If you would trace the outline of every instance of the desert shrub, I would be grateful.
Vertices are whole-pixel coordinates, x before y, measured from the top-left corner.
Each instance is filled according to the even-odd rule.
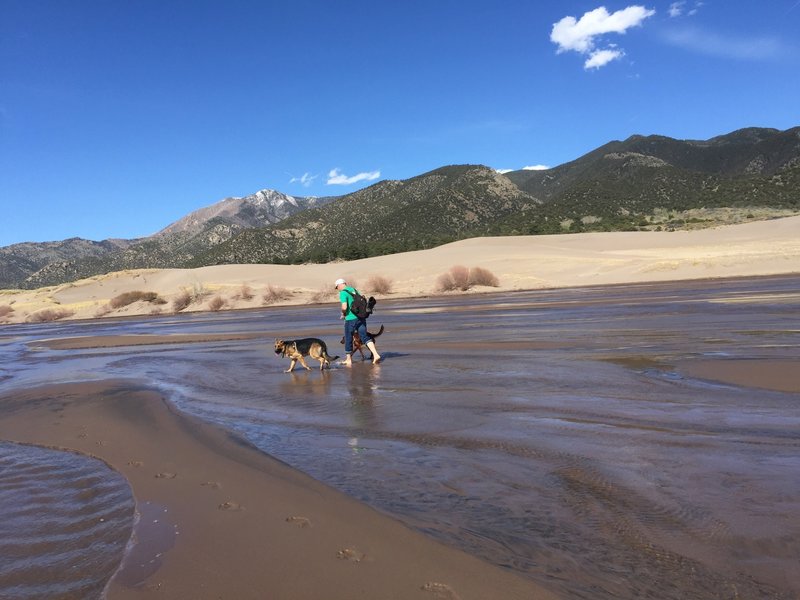
[[[74,315],[74,312],[66,309],[44,309],[32,314],[27,318],[27,322],[34,323],[39,323],[50,322],[58,320]]]
[[[153,292],[132,291],[120,294],[109,301],[109,304],[112,309],[118,309],[138,301],[143,301],[153,303],[164,303],[163,299],[160,298],[157,293]]]
[[[217,295],[209,301],[209,309],[212,311],[217,312],[225,306],[225,300],[221,296]]]
[[[111,308],[110,304],[106,304],[100,307],[99,307],[95,313],[95,317],[99,318],[107,315],[112,312],[112,308]]]
[[[469,277],[469,281],[471,285],[477,285],[495,287],[499,287],[499,280],[493,273],[486,269],[480,267],[470,268]]]
[[[326,302],[330,301],[333,297],[335,290],[329,286],[325,286],[315,292],[311,295],[310,300],[311,303],[319,303]]]
[[[392,290],[393,283],[391,279],[377,275],[369,278],[367,282],[367,289],[373,293],[382,294],[389,294]]]
[[[243,284],[239,292],[235,298],[240,299],[247,301],[252,300],[254,296],[252,289],[249,285]]]
[[[203,283],[195,283],[192,290],[191,295],[191,302],[198,302],[206,297],[212,293],[205,287]]]
[[[469,269],[462,266],[454,266],[448,272],[441,275],[437,278],[437,283],[435,289],[438,292],[444,292],[456,290],[467,291],[472,285],[481,285],[495,287],[499,286],[499,281],[497,277],[489,271],[480,267]]]
[[[268,286],[262,298],[264,304],[271,304],[291,298],[291,293],[288,289],[271,285]]]
[[[14,308],[8,305],[0,305],[0,318],[5,317],[9,315],[14,312]]]
[[[436,292],[445,292],[454,290],[456,287],[451,275],[449,272],[441,274],[437,279],[437,282],[435,288]]]
[[[172,304],[173,309],[175,312],[179,312],[183,310],[189,306],[192,302],[193,298],[191,293],[187,290],[183,290],[180,294],[173,299]]]
[[[464,291],[470,288],[470,272],[468,268],[459,265],[451,267],[450,272],[449,272],[455,288]]]

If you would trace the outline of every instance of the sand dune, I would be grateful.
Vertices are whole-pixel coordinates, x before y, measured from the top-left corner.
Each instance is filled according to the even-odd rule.
[[[49,309],[50,317],[79,318],[173,312],[175,298],[186,292],[195,299],[184,311],[209,310],[215,298],[224,303],[222,310],[265,306],[264,296],[270,285],[285,292],[287,297],[273,304],[304,304],[334,300],[332,281],[343,276],[364,291],[369,291],[369,279],[379,275],[392,281],[392,292],[382,296],[396,298],[437,294],[437,278],[455,265],[486,268],[499,278],[500,287],[474,287],[468,293],[655,281],[800,273],[800,216],[692,231],[591,233],[563,235],[473,238],[426,250],[337,263],[297,265],[227,265],[188,269],[143,270],[112,273],[59,286],[30,291],[0,290],[0,323],[26,322]],[[167,302],[158,305],[140,301],[112,311],[108,302],[123,292],[153,291]]]

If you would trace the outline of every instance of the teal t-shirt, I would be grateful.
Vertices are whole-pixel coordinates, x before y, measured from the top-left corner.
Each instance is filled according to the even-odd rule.
[[[356,315],[349,311],[349,310],[354,299],[353,294],[357,293],[357,290],[351,286],[347,286],[339,292],[339,298],[342,303],[347,303],[348,311],[347,315],[345,316],[345,320],[353,320],[357,319]]]

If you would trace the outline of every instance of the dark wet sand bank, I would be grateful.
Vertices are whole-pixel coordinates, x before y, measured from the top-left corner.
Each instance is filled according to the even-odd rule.
[[[195,599],[326,598],[554,598],[535,583],[427,539],[396,522],[274,460],[223,431],[172,411],[155,392],[127,382],[111,381],[106,383],[68,384],[39,388],[4,396],[0,413],[0,438],[72,449],[103,459],[130,480],[141,516],[134,533],[134,545],[108,589],[108,598],[191,598]]]

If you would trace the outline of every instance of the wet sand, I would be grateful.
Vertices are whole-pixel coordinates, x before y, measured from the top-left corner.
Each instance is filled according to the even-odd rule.
[[[680,365],[680,370],[690,376],[698,378],[744,386],[787,392],[800,393],[800,358],[784,360],[743,359],[719,360],[702,360]]]
[[[795,374],[799,344],[800,284],[796,276],[578,288],[460,298],[427,298],[381,303],[372,323],[387,325],[379,344],[385,363],[376,367],[357,360],[353,368],[283,374],[287,364],[272,353],[272,338],[318,334],[339,354],[341,333],[335,306],[280,308],[242,313],[10,327],[0,349],[1,437],[18,435],[22,422],[45,443],[62,446],[76,442],[85,453],[120,451],[114,440],[124,441],[125,453],[101,455],[139,487],[161,496],[152,502],[136,493],[144,514],[174,488],[181,513],[217,531],[249,519],[221,560],[243,561],[238,589],[269,574],[284,591],[300,571],[320,584],[299,597],[327,597],[327,583],[351,563],[351,592],[368,565],[377,585],[420,573],[406,588],[387,588],[353,597],[536,597],[542,587],[564,598],[609,599],[797,598],[800,593],[800,417]],[[398,534],[383,534],[387,514],[431,538],[476,557],[477,564],[494,566],[481,587],[449,577],[450,571],[421,572],[404,553],[387,568],[383,552],[404,552]],[[159,534],[164,564],[144,581],[157,586],[166,573],[178,582],[195,560],[216,577],[207,537],[185,538],[183,525],[172,549]],[[305,520],[285,521],[293,515],[332,529],[307,556],[297,536]],[[267,459],[266,467],[237,471],[241,452],[262,461],[265,452],[314,479]],[[295,506],[294,483],[321,502]],[[101,433],[80,439],[81,426],[96,416]],[[56,424],[62,395],[70,396],[63,412],[73,430]],[[282,565],[269,573],[256,556],[264,545],[264,556]],[[259,449],[231,441],[227,429]],[[135,593],[126,587],[122,576],[114,593]],[[460,565],[451,573],[472,574],[474,567]],[[28,397],[25,411],[9,398]],[[262,473],[279,475],[261,488]],[[122,433],[105,437],[107,423]],[[269,506],[254,519],[252,506]],[[452,564],[434,557],[429,567]],[[173,404],[181,413],[156,410]],[[513,571],[507,589],[498,586]]]
[[[534,583],[435,542],[267,456],[225,432],[173,411],[156,392],[122,380],[98,383],[66,384],[18,392],[0,399],[0,437],[7,440],[75,450],[102,459],[125,476],[131,484],[141,516],[134,533],[135,545],[107,590],[110,600],[129,598],[258,599],[266,597],[307,599],[398,598],[555,598]]]

